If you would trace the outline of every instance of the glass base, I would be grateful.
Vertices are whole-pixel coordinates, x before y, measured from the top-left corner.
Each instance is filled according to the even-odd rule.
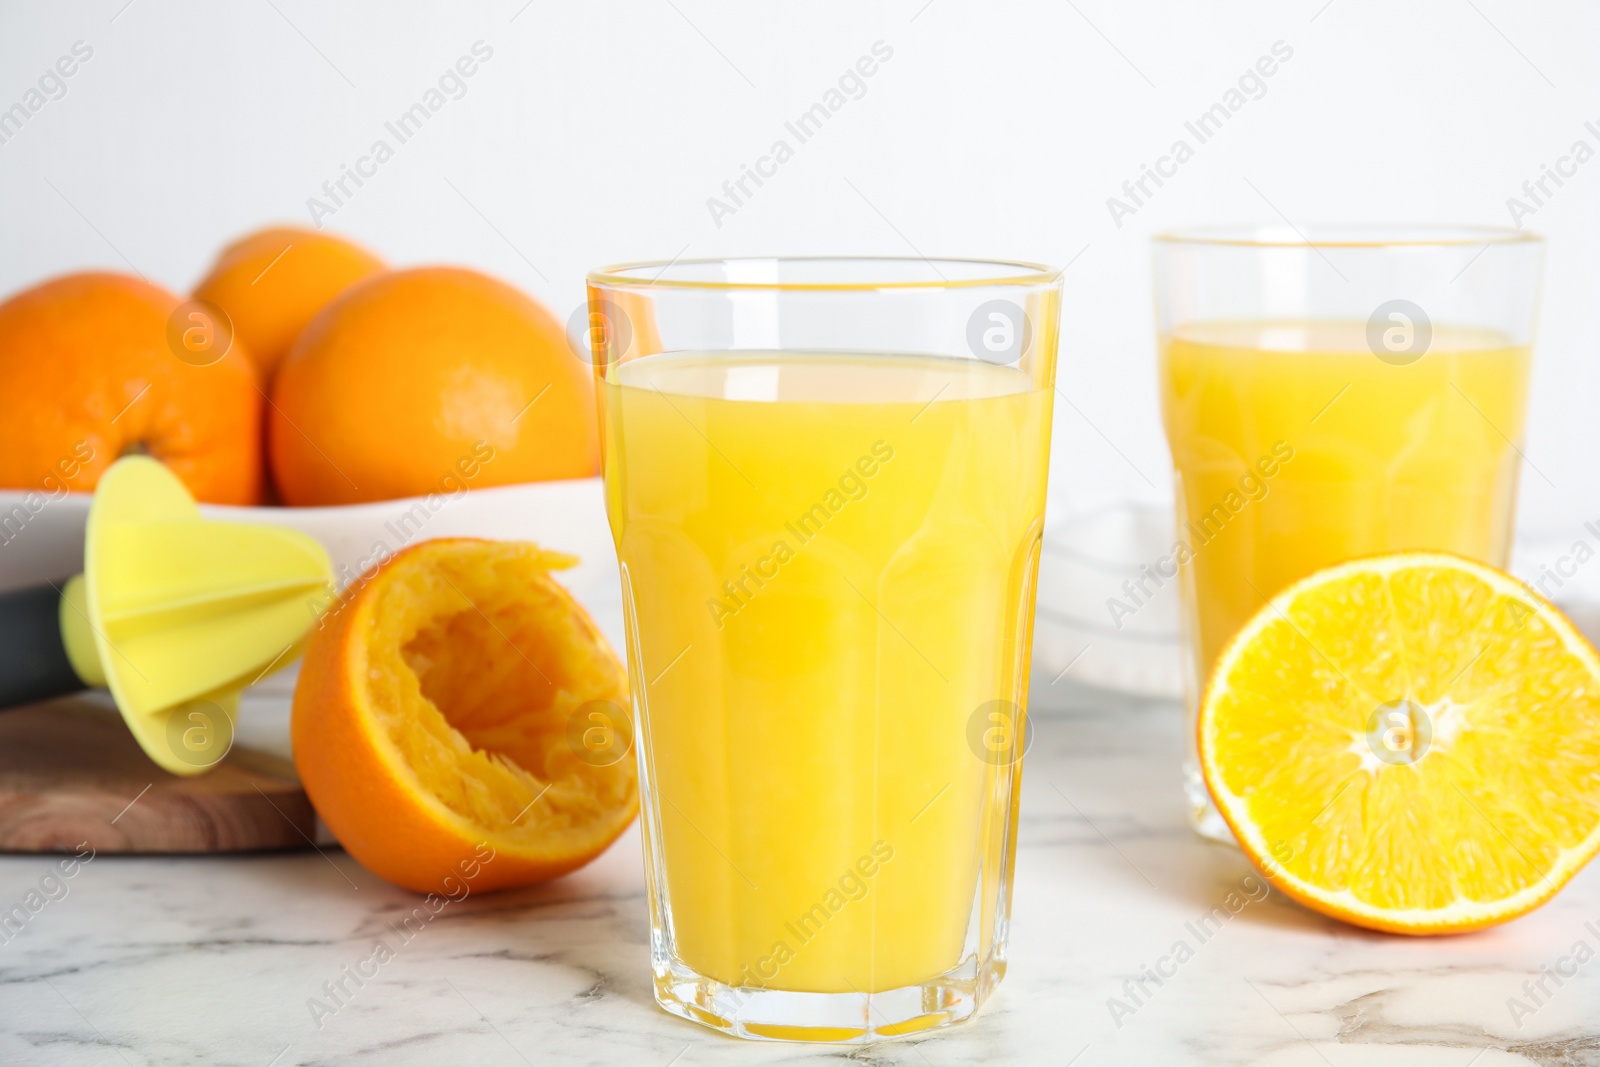
[[[1198,834],[1204,838],[1237,847],[1237,840],[1215,805],[1196,761],[1187,759],[1184,764],[1184,787],[1191,825]]]
[[[997,987],[1005,972],[1005,960],[990,959],[982,968],[972,962],[926,982],[874,993],[817,993],[730,986],[704,976],[669,956],[655,960],[654,992],[657,1003],[667,1012],[736,1037],[757,1040],[840,1043],[867,1043],[951,1026],[971,1018]]]

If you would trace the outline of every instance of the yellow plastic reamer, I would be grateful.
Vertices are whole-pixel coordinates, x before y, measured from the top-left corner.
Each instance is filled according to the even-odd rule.
[[[182,776],[202,773],[220,760],[232,745],[240,690],[295,660],[322,608],[331,601],[334,576],[329,554],[312,536],[284,528],[205,520],[183,484],[158,461],[132,455],[116,462],[100,480],[87,520],[84,572],[64,584],[0,594],[0,705],[30,702],[87,687],[107,687],[141,748],[162,768]]]

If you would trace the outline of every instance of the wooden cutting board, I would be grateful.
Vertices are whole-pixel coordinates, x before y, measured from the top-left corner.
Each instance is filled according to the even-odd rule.
[[[74,851],[86,843],[98,853],[211,853],[310,847],[315,831],[315,815],[287,760],[236,748],[213,770],[197,777],[178,777],[163,770],[145,756],[115,711],[84,697],[73,697],[0,712],[0,852]]]

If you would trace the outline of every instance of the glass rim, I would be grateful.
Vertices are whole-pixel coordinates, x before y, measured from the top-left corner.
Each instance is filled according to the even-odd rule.
[[[1432,224],[1313,223],[1300,226],[1284,223],[1216,225],[1174,228],[1158,232],[1152,239],[1157,245],[1187,245],[1268,248],[1345,248],[1354,249],[1451,247],[1523,244],[1542,244],[1544,239],[1541,235],[1515,228],[1488,225]]]
[[[1060,280],[1062,269],[1031,261],[952,257],[895,256],[753,256],[634,261],[597,268],[587,274],[587,283],[597,287],[618,288],[767,291],[866,292],[885,290],[929,290],[1052,285]],[[798,281],[768,280],[716,280],[673,275],[679,270],[737,264],[803,264],[813,267],[829,264],[839,264],[845,277],[838,280]],[[867,277],[868,267],[905,266],[907,276]],[[939,278],[910,278],[911,264],[932,269]],[[941,267],[949,268],[952,277],[946,277]],[[856,277],[849,276],[852,268],[861,274]]]

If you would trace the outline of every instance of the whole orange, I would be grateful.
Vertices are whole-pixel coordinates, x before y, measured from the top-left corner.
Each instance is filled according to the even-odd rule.
[[[430,494],[464,481],[471,487],[592,476],[598,465],[596,417],[589,366],[572,355],[561,324],[540,305],[507,284],[465,268],[431,267],[384,273],[348,289],[312,321],[278,370],[269,415],[269,451],[274,479],[286,504],[334,505]]]
[[[196,359],[168,340],[180,298],[139,278],[121,274],[92,272],[64,275],[17,294],[0,305],[0,486],[54,493],[62,489],[92,492],[103,472],[124,453],[146,453],[164,462],[200,501],[249,505],[259,498],[262,476],[260,438],[262,396],[249,358],[236,343],[215,361]]]
[[[459,899],[470,892],[525,885],[566,874],[598,856],[628,827],[638,810],[637,774],[625,668],[591,619],[548,572],[576,561],[526,543],[454,538],[425,541],[406,548],[353,583],[313,633],[296,684],[291,725],[294,760],[303,785],[322,819],[351,856],[376,875],[405,887]]]
[[[232,321],[235,334],[254,360],[264,382],[269,379],[302,330],[323,307],[353,283],[384,270],[385,264],[370,252],[342,238],[301,228],[273,227],[250,234],[226,246],[192,295],[220,306]]]

